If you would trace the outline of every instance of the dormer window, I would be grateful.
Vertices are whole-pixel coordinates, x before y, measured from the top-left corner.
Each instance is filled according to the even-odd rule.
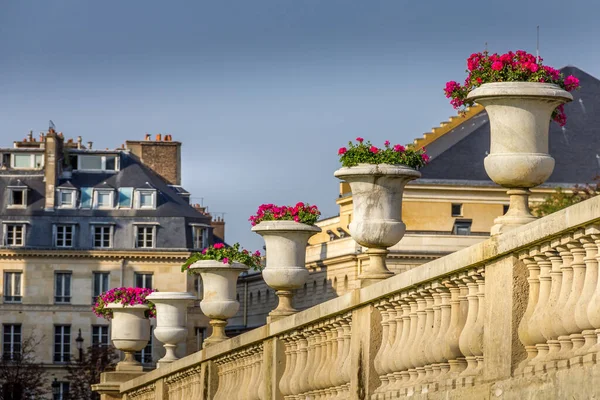
[[[16,185],[11,185],[7,186],[8,194],[8,208],[27,208],[27,193],[28,187],[22,183],[18,179]]]
[[[94,208],[105,209],[114,208],[114,190],[104,189],[94,189]]]
[[[134,197],[135,208],[140,209],[156,209],[156,189],[136,189]]]
[[[13,153],[11,159],[11,168],[16,169],[39,169],[43,167],[44,155],[40,153]]]
[[[118,155],[84,155],[80,154],[77,158],[77,169],[83,171],[119,171],[119,160]]]
[[[76,190],[70,189],[59,189],[58,194],[58,204],[59,208],[75,208],[76,200]]]

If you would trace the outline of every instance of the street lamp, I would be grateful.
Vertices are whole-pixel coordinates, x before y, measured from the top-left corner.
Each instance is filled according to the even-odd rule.
[[[56,377],[55,376],[54,380],[51,385],[52,389],[53,399],[59,399],[60,393],[60,383],[58,382]]]
[[[77,338],[76,339],[76,344],[79,354],[79,362],[81,363],[83,360],[83,344],[84,340],[81,335],[81,329],[79,329]]]

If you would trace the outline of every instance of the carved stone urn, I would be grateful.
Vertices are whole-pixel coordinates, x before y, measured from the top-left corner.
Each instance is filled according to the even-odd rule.
[[[269,313],[269,321],[273,321],[297,312],[292,303],[293,290],[302,287],[307,280],[309,273],[305,266],[307,242],[310,237],[322,231],[320,227],[291,221],[280,220],[278,221],[263,221],[252,227],[252,231],[261,235],[265,241],[267,254],[266,261],[266,267],[262,272],[263,278],[269,287],[275,289],[279,300],[277,308]]]
[[[113,317],[111,321],[111,339],[115,348],[124,352],[125,356],[124,360],[119,362],[116,367],[116,371],[142,371],[143,367],[134,357],[134,353],[145,348],[150,339],[150,322],[145,313],[150,309],[147,305],[124,305],[120,303],[111,303],[105,306],[113,311]]]
[[[387,278],[394,274],[386,268],[386,257],[389,252],[388,247],[393,246],[401,240],[405,233],[406,227],[402,220],[402,202],[404,187],[410,181],[418,178],[422,175],[415,169],[401,165],[377,164],[358,164],[357,166],[340,168],[333,174],[338,178],[349,183],[352,192],[353,208],[352,221],[349,225],[350,234],[357,243],[368,248],[369,264],[359,275],[362,287]]]
[[[158,361],[158,368],[163,364],[170,363],[178,359],[175,353],[178,344],[185,342],[188,333],[187,322],[187,305],[196,298],[193,294],[185,292],[153,292],[145,298],[154,303],[156,307],[156,316],[157,322],[154,331],[154,335],[159,341],[163,343],[166,351],[165,356]]]
[[[528,203],[530,188],[540,185],[548,179],[554,168],[555,161],[548,153],[548,136],[552,113],[557,106],[573,100],[572,95],[555,84],[532,82],[499,82],[484,84],[469,93],[467,98],[484,106],[490,119],[490,152],[484,161],[485,170],[490,178],[496,183],[508,189],[507,193],[511,199],[508,212],[503,216],[497,217],[490,233],[496,235],[523,225],[537,219],[531,214]]]
[[[212,335],[204,341],[204,347],[226,340],[225,327],[227,324],[227,320],[235,315],[239,309],[239,303],[236,299],[236,287],[238,276],[243,272],[248,270],[247,266],[243,264],[235,262],[230,265],[220,261],[210,260],[200,260],[191,265],[189,270],[201,276],[203,283],[203,298],[200,304],[201,309],[204,314],[210,318],[210,324],[213,328]]]

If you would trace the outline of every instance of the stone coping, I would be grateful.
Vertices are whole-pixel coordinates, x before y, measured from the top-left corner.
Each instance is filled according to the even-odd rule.
[[[362,289],[355,289],[343,295],[288,317],[278,320],[202,350],[134,379],[121,385],[121,392],[129,391],[208,360],[213,359],[239,348],[254,344],[316,322],[351,310],[404,290],[413,286],[469,268],[487,263],[504,256],[552,240],[557,236],[600,221],[600,195],[521,227],[417,267]]]

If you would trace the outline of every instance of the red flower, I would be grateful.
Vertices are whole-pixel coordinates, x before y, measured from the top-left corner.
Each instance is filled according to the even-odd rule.
[[[579,83],[580,85],[579,79],[575,77],[572,75],[569,76],[564,79],[565,88],[567,91],[571,91],[576,89],[579,88]]]
[[[496,61],[492,63],[491,68],[492,69],[496,71],[499,71],[503,69],[503,63],[499,61]]]
[[[363,143],[364,139],[361,137],[357,137],[356,140],[357,142],[362,143]]]
[[[390,143],[389,139],[388,141],[387,139],[384,143],[385,148],[386,147],[389,147]]]
[[[426,154],[424,152],[421,156],[423,161],[426,163],[428,163],[430,161],[430,157]]]
[[[217,243],[215,244],[214,244],[213,248],[216,249],[220,249],[225,247],[223,243]]]
[[[346,153],[347,151],[348,150],[344,147],[341,147],[338,151],[338,155],[340,155],[340,156]]]
[[[371,146],[369,150],[371,152],[375,154],[377,154],[379,150],[377,147],[373,146]]]
[[[396,152],[403,152],[405,151],[405,147],[399,144],[396,144],[393,149]]]

